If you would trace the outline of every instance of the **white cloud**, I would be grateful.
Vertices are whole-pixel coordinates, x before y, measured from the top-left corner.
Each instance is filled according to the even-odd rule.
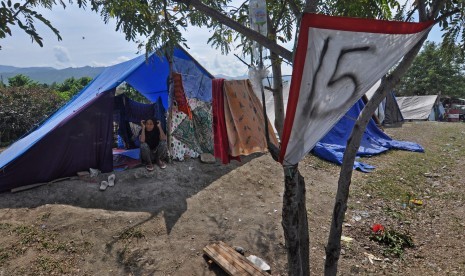
[[[56,62],[60,67],[65,66],[70,66],[71,64],[71,60],[69,52],[67,48],[62,46],[56,46],[53,48],[53,52],[56,59]]]
[[[116,59],[116,63],[121,63],[129,60],[132,58],[125,56],[120,56]]]
[[[89,64],[89,66],[96,67],[106,67],[112,65],[112,64],[105,63],[101,62],[93,61]]]
[[[131,58],[126,56],[120,56],[115,59],[105,62],[101,62],[93,60],[89,65],[95,67],[106,67],[121,63],[129,60],[133,58]]]

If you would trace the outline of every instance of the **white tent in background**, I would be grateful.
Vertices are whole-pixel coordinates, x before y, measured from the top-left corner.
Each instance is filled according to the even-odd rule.
[[[445,111],[442,105],[438,100],[438,95],[429,95],[425,96],[419,96],[401,97],[397,97],[396,99],[405,120],[426,120],[433,121],[440,120],[444,115]]]
[[[376,115],[380,123],[385,126],[391,126],[398,125],[404,121],[402,114],[398,105],[394,94],[391,90],[379,105],[374,114]],[[381,84],[381,80],[378,80],[373,87],[368,90],[365,94],[368,100],[372,98],[374,94]]]

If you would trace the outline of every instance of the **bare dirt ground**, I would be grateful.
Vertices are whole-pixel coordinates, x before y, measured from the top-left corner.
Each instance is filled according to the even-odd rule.
[[[202,251],[204,246],[217,241],[245,248],[246,255],[253,254],[262,258],[272,267],[272,275],[286,275],[286,252],[281,224],[283,181],[283,169],[266,154],[253,156],[226,166],[218,164],[202,164],[196,159],[173,163],[166,169],[149,173],[141,168],[116,173],[116,185],[100,192],[98,182],[110,174],[101,175],[95,183],[79,180],[68,180],[17,193],[0,193],[0,275],[225,275],[218,267],[208,265]],[[343,243],[343,253],[339,262],[339,275],[399,275],[465,275],[465,259],[463,233],[465,229],[465,195],[464,186],[465,146],[465,123],[405,123],[402,128],[386,129],[393,138],[418,142],[427,149],[425,153],[394,151],[363,160],[378,167],[372,174],[354,173],[343,235],[354,239]],[[323,275],[324,249],[327,239],[340,167],[328,163],[309,155],[298,167],[306,181],[312,275]],[[379,223],[390,229],[410,235],[416,246],[407,249],[400,258],[388,253],[385,246],[369,239],[373,223]],[[424,201],[422,206],[403,208],[402,203],[406,194]],[[370,260],[367,254],[375,256]]]

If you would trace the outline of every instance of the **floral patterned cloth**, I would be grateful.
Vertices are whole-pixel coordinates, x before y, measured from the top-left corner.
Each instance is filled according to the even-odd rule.
[[[211,110],[211,104],[197,99],[188,99],[188,103],[192,110],[193,119],[191,121],[185,113],[178,110],[176,106],[172,106],[172,117],[170,129],[171,138],[170,145],[170,151],[172,158],[183,161],[187,157],[194,158],[199,157],[200,154],[206,152],[212,153],[213,151],[212,111]]]

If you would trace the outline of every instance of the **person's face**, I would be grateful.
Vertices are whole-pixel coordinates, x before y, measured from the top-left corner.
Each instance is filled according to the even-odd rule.
[[[146,129],[149,131],[153,130],[155,125],[154,124],[153,120],[147,120],[145,124]]]

